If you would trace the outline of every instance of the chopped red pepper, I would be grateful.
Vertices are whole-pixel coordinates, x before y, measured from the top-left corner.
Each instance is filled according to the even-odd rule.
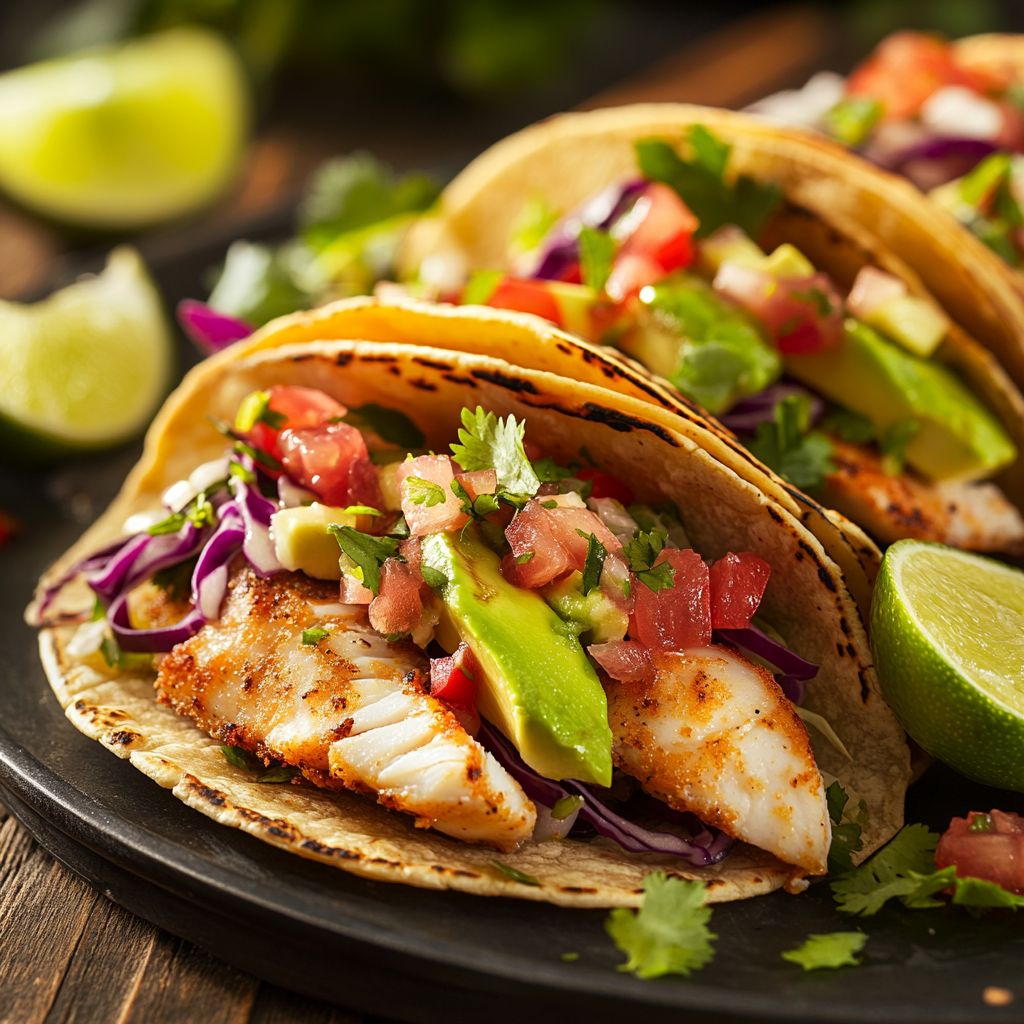
[[[474,708],[477,692],[477,676],[479,668],[472,650],[463,641],[451,656],[430,660],[431,695],[439,700],[468,709]]]

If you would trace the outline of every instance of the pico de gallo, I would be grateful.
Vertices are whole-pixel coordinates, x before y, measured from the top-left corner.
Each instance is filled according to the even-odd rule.
[[[822,131],[876,163],[906,176],[1013,266],[1024,265],[1024,166],[1019,155],[1024,153],[1024,88],[1006,69],[985,68],[965,59],[958,46],[933,35],[903,30],[884,39],[870,56],[845,79],[829,72],[816,74],[803,89],[776,94],[755,103],[749,109],[781,121]]]
[[[698,124],[690,129],[682,151],[667,139],[642,139],[635,144],[639,178],[615,182],[571,211],[551,211],[535,196],[527,203],[511,243],[508,271],[477,270],[451,300],[536,313],[588,339],[618,346],[738,432],[752,452],[792,484],[817,494],[888,542],[915,530],[912,535],[984,550],[1014,550],[1024,543],[1024,520],[991,484],[984,493],[1003,510],[1008,533],[972,533],[960,523],[928,521],[920,509],[934,483],[987,480],[1016,459],[1017,451],[995,416],[938,358],[952,324],[932,298],[912,294],[903,280],[877,266],[863,266],[848,294],[792,244],[783,243],[767,254],[755,242],[782,200],[777,188],[729,173],[730,148]],[[888,477],[905,480],[912,497],[874,501]],[[954,506],[966,511],[974,494],[958,494]],[[951,505],[935,496],[939,520]]]

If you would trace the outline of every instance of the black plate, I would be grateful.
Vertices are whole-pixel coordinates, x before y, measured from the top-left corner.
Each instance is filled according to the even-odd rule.
[[[111,497],[138,453],[137,447],[64,466],[45,475],[0,473],[0,505],[26,524],[26,534],[0,553],[0,797],[44,845],[95,886],[144,917],[273,982],[359,1010],[419,1022],[564,1022],[567,1012],[592,1021],[691,1021],[786,1020],[957,1022],[1024,1019],[1021,1009],[988,1007],[981,1000],[985,985],[1006,986],[1024,998],[1024,923],[1004,911],[977,922],[958,910],[909,911],[888,908],[874,918],[852,920],[837,913],[826,884],[798,898],[781,893],[714,909],[717,957],[690,980],[675,978],[643,982],[615,970],[622,958],[603,931],[604,914],[369,882],[277,850],[237,830],[213,824],[68,724],[50,691],[36,654],[34,633],[20,619],[35,579]],[[996,806],[1024,812],[1023,797],[973,785],[937,766],[909,794],[907,818],[941,829],[953,814]],[[800,944],[808,934],[857,928],[869,934],[863,967],[805,974],[778,954]],[[187,245],[159,260],[154,268],[170,300],[200,293],[199,276],[225,242],[209,238],[202,254]],[[580,954],[577,963],[561,962],[567,952]]]

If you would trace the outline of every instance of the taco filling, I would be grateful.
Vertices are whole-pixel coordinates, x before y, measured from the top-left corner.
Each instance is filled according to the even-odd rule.
[[[694,125],[682,153],[667,139],[649,138],[635,142],[638,177],[617,181],[570,212],[548,209],[540,196],[532,197],[520,217],[508,255],[509,271],[476,271],[452,300],[536,313],[585,338],[619,346],[735,431],[750,451],[790,483],[820,497],[886,543],[907,535],[977,550],[1015,552],[1024,550],[1024,519],[991,479],[1016,461],[1018,451],[995,415],[936,355],[955,326],[931,297],[914,293],[905,280],[877,266],[863,265],[847,293],[793,244],[782,242],[766,253],[753,239],[764,236],[783,200],[778,188],[728,173],[730,149],[701,125]]]
[[[773,568],[752,552],[729,552],[708,564],[691,547],[677,507],[635,502],[629,483],[599,470],[601,452],[582,450],[579,462],[559,465],[526,432],[530,424],[467,408],[450,454],[422,451],[423,435],[403,413],[374,404],[351,410],[315,388],[275,385],[245,397],[232,424],[220,424],[228,450],[164,492],[164,513],[140,513],[126,525],[137,531],[77,565],[98,599],[94,621],[80,626],[68,650],[127,669],[152,659],[158,697],[225,745],[225,757],[259,771],[263,779],[360,793],[449,837],[508,851],[532,839],[599,834],[629,852],[671,854],[696,867],[719,863],[740,839],[792,866],[791,878],[826,872],[832,832],[824,788],[801,714],[843,747],[826,721],[798,707],[817,668],[789,650],[771,627],[756,618]]]

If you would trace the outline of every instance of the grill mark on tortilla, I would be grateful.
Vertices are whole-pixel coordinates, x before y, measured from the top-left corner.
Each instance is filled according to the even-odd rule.
[[[473,370],[471,373],[473,377],[499,386],[516,393],[539,394],[532,381],[506,374],[500,371]]]
[[[443,371],[450,371],[454,369],[454,366],[448,363],[428,359],[424,357],[413,357],[412,361],[427,368]]]
[[[398,362],[398,358],[390,355],[379,355],[363,354],[359,356],[360,361],[370,363],[394,363]]]
[[[427,381],[423,378],[417,378],[417,379],[409,381],[410,386],[414,387],[420,390],[432,392],[437,390],[437,385]]]
[[[461,377],[451,373],[447,373],[442,375],[444,379],[455,384],[464,385],[474,388],[479,386],[476,381],[468,377]]]
[[[315,354],[310,353],[308,354],[303,354],[290,357],[293,363],[298,363],[310,360],[316,358]]]
[[[353,358],[353,354],[346,352],[339,352],[334,361],[336,366],[341,367],[347,367]]]

